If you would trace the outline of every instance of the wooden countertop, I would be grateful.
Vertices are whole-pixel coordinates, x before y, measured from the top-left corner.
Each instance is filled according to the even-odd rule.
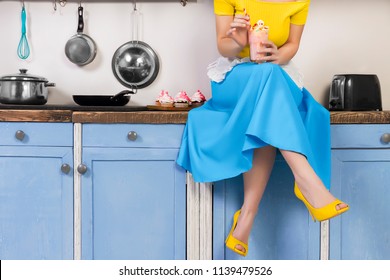
[[[330,112],[331,118],[331,123],[334,124],[390,124],[390,111],[355,111],[353,112],[349,111],[343,112]]]
[[[63,122],[86,123],[128,123],[161,124],[185,124],[187,119],[188,112],[184,111],[122,111],[91,111],[73,110],[70,108],[65,110],[15,109],[0,109],[0,121],[17,122]],[[390,124],[390,111],[350,112],[337,112],[333,111],[331,114],[331,124]]]
[[[2,109],[0,112],[0,121],[5,122],[64,122],[72,122],[72,111],[68,110],[29,110],[7,109]]]
[[[26,109],[0,109],[0,122],[63,122],[86,123],[132,123],[155,124],[186,124],[188,112],[184,111],[147,111],[149,110],[141,111],[100,111],[96,112],[88,111],[58,110],[40,110],[36,109],[32,110]]]

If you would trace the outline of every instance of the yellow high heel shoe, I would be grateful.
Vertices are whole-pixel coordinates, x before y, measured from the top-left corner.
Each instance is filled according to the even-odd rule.
[[[314,208],[306,199],[301,192],[296,183],[295,182],[294,188],[294,192],[297,198],[301,200],[304,203],[312,217],[314,221],[322,221],[330,219],[343,213],[349,210],[349,206],[346,207],[339,210],[336,209],[336,206],[342,203],[346,204],[345,203],[337,199],[334,201],[323,207],[319,208]]]
[[[229,233],[225,241],[226,247],[230,249],[236,253],[243,256],[246,256],[248,251],[248,245],[232,236],[234,229],[235,229],[237,224],[238,218],[241,212],[241,210],[238,210],[234,215],[233,220],[233,224]],[[245,251],[240,250],[237,248],[236,247],[237,245],[241,245],[244,250]]]

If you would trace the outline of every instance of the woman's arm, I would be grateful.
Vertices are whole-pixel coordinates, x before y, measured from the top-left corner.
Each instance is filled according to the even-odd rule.
[[[298,25],[290,24],[290,32],[289,37],[285,44],[278,49],[274,43],[270,41],[264,42],[265,48],[258,53],[265,54],[270,54],[264,58],[263,58],[261,62],[270,62],[282,65],[288,63],[295,55],[298,51],[302,35],[304,29],[304,25]]]
[[[248,43],[248,31],[250,27],[249,15],[242,15],[238,14],[234,16],[216,16],[217,45],[219,51],[222,56],[227,57],[237,57],[241,51]]]

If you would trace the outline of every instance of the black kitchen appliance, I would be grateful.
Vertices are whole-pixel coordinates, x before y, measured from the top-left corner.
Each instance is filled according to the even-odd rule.
[[[340,74],[334,76],[331,85],[329,99],[329,110],[352,111],[382,111],[381,92],[380,83],[377,75],[369,74]]]

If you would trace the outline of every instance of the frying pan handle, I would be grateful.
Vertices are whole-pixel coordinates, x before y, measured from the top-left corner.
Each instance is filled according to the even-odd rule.
[[[81,5],[78,9],[78,26],[77,33],[83,33],[84,29],[84,21],[83,12],[83,8]]]

